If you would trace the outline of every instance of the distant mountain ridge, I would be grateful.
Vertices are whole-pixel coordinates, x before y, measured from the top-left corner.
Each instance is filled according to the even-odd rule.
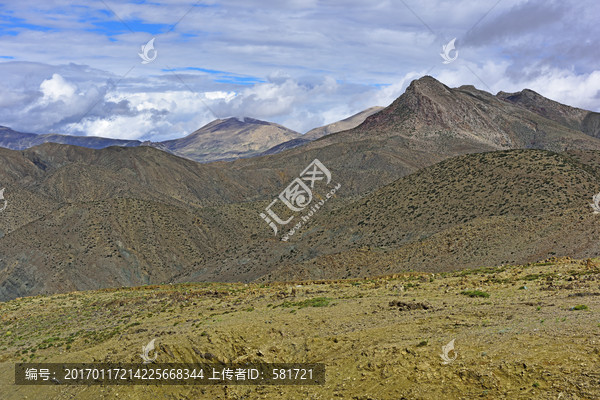
[[[281,143],[301,137],[300,134],[280,125],[250,118],[229,118],[215,120],[192,133],[182,138],[158,142],[131,140],[123,140],[100,137],[68,135],[23,133],[15,131],[7,127],[0,127],[0,146],[14,150],[22,150],[46,143],[56,143],[72,145],[95,149],[100,149],[112,146],[128,147],[151,146],[170,153],[199,162],[206,162],[226,160],[255,156]]]
[[[131,140],[124,140],[100,137],[52,134],[39,134],[18,132],[6,127],[0,126],[0,147],[16,150],[22,150],[45,143],[54,143],[67,144],[95,149],[100,149],[112,146],[130,147],[145,146],[151,146],[170,153],[199,162],[226,161],[266,154],[275,154],[281,151],[302,145],[330,133],[336,132],[340,130],[353,128],[363,122],[366,117],[377,111],[382,107],[373,107],[345,119],[321,128],[316,128],[304,135],[287,128],[278,124],[246,117],[221,119],[215,120],[186,136],[181,138],[158,142]]]
[[[277,124],[250,118],[231,118],[215,120],[183,138],[157,142],[68,135],[21,133],[0,125],[0,147],[16,150],[22,150],[47,142],[67,144],[96,149],[117,146],[125,147],[150,146],[199,162],[226,161],[263,155],[271,155],[307,145],[317,139],[357,128],[354,135],[375,130],[382,139],[391,129],[392,135],[419,141],[424,135],[440,139],[449,134],[455,143],[462,142],[465,151],[474,146],[493,149],[526,148],[550,148],[548,143],[553,142],[553,150],[572,148],[589,148],[591,144],[577,132],[596,138],[600,138],[600,113],[568,106],[546,98],[529,89],[514,93],[499,92],[496,96],[467,85],[452,89],[431,77],[426,76],[411,83],[404,94],[388,107],[372,107],[342,120],[310,131],[303,135]],[[538,129],[538,121],[522,112],[527,111],[544,118],[543,126],[550,121],[561,126]],[[560,143],[554,141],[555,132],[563,136],[560,132],[565,126],[573,131],[571,140],[561,136]],[[498,100],[522,110],[515,119],[505,113],[515,112],[503,106],[498,107]],[[509,133],[515,121],[524,118],[530,122],[526,125],[520,124],[520,132]],[[396,135],[399,131],[420,133],[417,135]],[[493,115],[488,115],[489,110],[507,109]],[[436,146],[445,146],[439,139]],[[431,148],[432,142],[428,140],[427,146]],[[378,121],[386,121],[380,127]],[[319,146],[331,141],[324,141]]]
[[[15,131],[7,127],[0,126],[0,147],[8,148],[14,150],[22,150],[49,142],[53,143],[66,144],[95,149],[99,149],[112,146],[133,147],[142,145],[142,142],[137,140],[125,140],[91,136],[62,135],[58,134],[44,134],[24,133]]]

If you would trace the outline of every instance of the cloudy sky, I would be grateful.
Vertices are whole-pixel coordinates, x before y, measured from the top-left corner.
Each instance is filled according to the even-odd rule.
[[[428,73],[451,87],[469,84],[494,93],[529,88],[557,101],[600,112],[600,53],[598,49],[600,5],[599,1],[499,0],[472,1],[418,0],[152,0],[9,0],[0,2],[0,124],[25,132],[89,135],[158,141],[183,136],[217,118],[246,116],[276,122],[301,132],[344,118],[373,105],[387,105],[404,92],[410,81]],[[452,62],[443,64],[442,46],[454,38],[456,50],[447,53]],[[143,46],[153,39],[153,51],[147,46],[144,59]]]

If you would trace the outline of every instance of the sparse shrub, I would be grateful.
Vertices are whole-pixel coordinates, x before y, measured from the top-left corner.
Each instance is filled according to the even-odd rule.
[[[572,310],[587,310],[589,309],[587,305],[577,305],[572,308]]]

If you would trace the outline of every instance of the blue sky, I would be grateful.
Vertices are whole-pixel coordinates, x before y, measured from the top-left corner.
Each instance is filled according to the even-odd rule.
[[[17,130],[41,133],[51,132],[135,139],[163,140],[182,136],[217,118],[246,116],[277,122],[301,132],[343,118],[374,105],[387,105],[404,92],[410,81],[428,73],[450,86],[469,84],[494,93],[529,88],[558,101],[600,112],[600,52],[596,51],[600,30],[596,20],[600,7],[597,1],[562,2],[535,0],[448,1],[444,0],[349,0],[139,1],[20,0],[0,2],[0,83],[0,124]],[[456,37],[457,60],[443,65],[442,46]],[[154,37],[154,50],[147,53],[153,61],[143,64],[138,52]]]

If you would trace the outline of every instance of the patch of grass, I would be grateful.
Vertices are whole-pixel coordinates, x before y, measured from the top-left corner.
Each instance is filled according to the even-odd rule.
[[[572,308],[572,310],[587,310],[590,308],[586,305],[577,305]]]
[[[281,307],[285,308],[296,307],[302,308],[309,307],[325,307],[329,305],[332,299],[327,297],[315,297],[317,298],[302,300],[304,301],[292,302],[285,301],[280,305],[273,307]]]
[[[478,290],[464,290],[466,291],[462,291],[461,294],[474,298],[477,297],[483,298],[487,298],[490,296],[489,293]]]

